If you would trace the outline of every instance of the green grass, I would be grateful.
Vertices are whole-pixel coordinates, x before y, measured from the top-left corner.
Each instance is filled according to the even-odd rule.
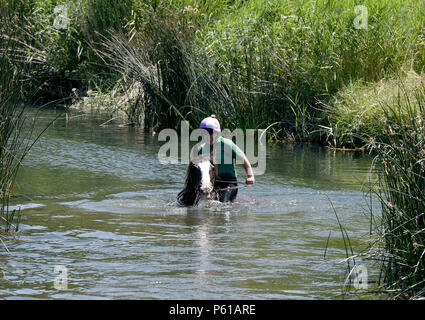
[[[389,75],[398,73],[404,64],[409,63],[418,73],[423,67],[424,56],[423,43],[423,23],[418,10],[410,1],[369,1],[363,2],[369,13],[368,30],[356,29],[354,25],[356,1],[321,1],[316,3],[309,1],[248,1],[237,10],[224,16],[208,28],[202,36],[201,46],[207,49],[208,59],[214,61],[222,81],[233,95],[240,98],[231,119],[248,127],[264,126],[280,120],[282,132],[291,131],[302,139],[315,140],[320,138],[309,134],[318,122],[316,118],[323,116],[316,108],[319,101],[327,102],[340,90],[351,83],[359,81],[376,82]]]
[[[290,137],[298,141],[326,142],[329,132],[318,130],[318,125],[329,127],[328,115],[320,108],[323,103],[330,105],[334,96],[358,84],[378,83],[383,79],[394,77],[405,67],[421,74],[425,60],[425,27],[421,14],[424,10],[424,3],[409,0],[325,1],[258,1],[214,1],[174,0],[160,1],[128,0],[119,2],[94,0],[70,1],[66,3],[69,21],[67,30],[54,29],[55,8],[63,2],[52,0],[46,1],[24,0],[16,8],[19,25],[31,31],[24,40],[38,53],[43,53],[43,62],[37,66],[36,79],[46,82],[37,96],[50,100],[72,96],[72,88],[77,87],[81,93],[94,88],[107,92],[119,78],[131,76],[133,81],[142,81],[152,99],[145,107],[145,128],[177,127],[182,118],[189,120],[194,127],[206,115],[215,112],[225,127],[262,128],[270,127],[270,136],[278,140]],[[355,22],[359,13],[355,11],[356,5],[363,5],[368,13],[367,30],[356,28]],[[127,48],[125,58],[118,50]],[[102,55],[106,44],[110,47]]]
[[[364,147],[365,142],[369,139],[383,139],[387,134],[386,130],[390,121],[401,121],[408,118],[400,116],[410,114],[411,105],[418,106],[417,96],[420,94],[425,84],[425,75],[411,71],[401,71],[398,77],[381,79],[383,80],[376,82],[368,83],[364,81],[359,81],[342,89],[336,94],[332,98],[329,104],[323,105],[328,115],[329,126],[322,126],[328,136],[327,140],[330,146],[335,147],[349,147],[353,148],[360,147]],[[397,113],[389,111],[395,108],[399,109]]]

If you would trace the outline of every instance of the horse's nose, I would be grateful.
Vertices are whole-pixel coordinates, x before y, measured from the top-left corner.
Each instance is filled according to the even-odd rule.
[[[211,192],[212,190],[212,188],[207,186],[203,186],[202,188],[201,186],[201,191],[205,194],[207,194]]]

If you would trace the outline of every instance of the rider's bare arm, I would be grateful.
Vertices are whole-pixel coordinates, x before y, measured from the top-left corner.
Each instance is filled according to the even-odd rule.
[[[243,160],[244,161],[243,164],[244,167],[247,175],[246,184],[248,185],[253,184],[255,183],[255,179],[252,167],[247,157],[245,156]]]

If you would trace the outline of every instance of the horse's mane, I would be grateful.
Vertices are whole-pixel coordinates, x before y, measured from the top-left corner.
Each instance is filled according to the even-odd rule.
[[[201,195],[201,191],[199,187],[199,182],[196,181],[195,173],[197,169],[197,165],[201,162],[209,160],[209,156],[208,158],[204,156],[199,156],[192,160],[189,164],[186,175],[185,185],[183,190],[178,193],[177,200],[180,205],[187,206],[191,206],[195,205],[199,202]],[[214,175],[214,169],[213,172]]]

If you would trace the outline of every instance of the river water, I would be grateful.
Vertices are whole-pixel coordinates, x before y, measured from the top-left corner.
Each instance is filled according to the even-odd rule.
[[[369,199],[365,194],[370,174],[371,158],[363,153],[335,151],[312,145],[276,145],[267,147],[267,168],[265,174],[257,177],[255,186],[241,188],[236,202],[231,204],[203,203],[198,208],[178,208],[173,202],[184,184],[186,164],[161,165],[157,156],[161,144],[157,139],[136,129],[112,124],[105,127],[98,126],[104,119],[82,116],[67,122],[61,116],[46,132],[32,150],[19,173],[13,207],[21,207],[22,219],[18,235],[5,241],[10,253],[0,246],[0,297],[7,299],[299,299],[340,299],[347,266],[341,262],[346,253],[335,211],[346,230],[355,251],[366,246],[369,229]],[[55,116],[56,110],[42,112],[42,123]],[[242,168],[238,168],[240,180],[245,176]],[[373,202],[372,206],[377,212],[377,205]]]

